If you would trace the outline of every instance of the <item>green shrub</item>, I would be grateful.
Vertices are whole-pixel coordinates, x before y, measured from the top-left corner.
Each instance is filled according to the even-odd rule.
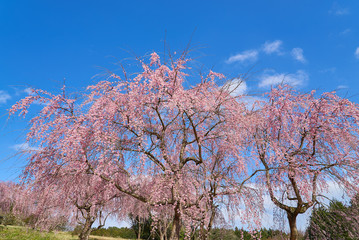
[[[91,235],[99,236],[112,237],[120,237],[126,239],[135,239],[137,238],[136,234],[133,229],[128,228],[124,227],[120,228],[114,227],[108,227],[107,229],[103,228],[99,229],[93,229],[91,233]]]
[[[73,230],[71,233],[72,236],[77,236],[81,233],[82,229],[82,226],[81,225],[77,225]]]
[[[2,222],[4,226],[5,224],[5,226],[8,225],[22,225],[19,223],[21,223],[14,215],[10,214],[9,214],[5,216]]]
[[[321,206],[313,210],[312,215],[310,219],[309,226],[307,232],[308,239],[336,239],[351,240],[358,239],[359,237],[358,229],[359,225],[358,214],[359,212],[357,203],[358,199],[354,198],[351,202],[351,205],[347,206],[341,202],[336,200],[333,200],[328,207]]]

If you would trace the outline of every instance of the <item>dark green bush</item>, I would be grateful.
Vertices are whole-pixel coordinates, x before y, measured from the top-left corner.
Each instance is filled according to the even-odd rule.
[[[6,226],[7,225],[20,225],[19,219],[18,221],[15,216],[11,214],[7,214],[9,215],[4,216],[2,223],[2,224]]]
[[[137,238],[136,234],[133,229],[128,228],[124,227],[120,228],[114,227],[110,227],[106,229],[104,228],[100,229],[96,229],[92,230],[91,234],[94,235],[98,236],[115,237],[120,237],[126,239],[135,239]]]
[[[313,210],[308,229],[307,230],[307,237],[314,240],[319,239],[331,239],[350,240],[359,239],[359,234],[358,230],[359,226],[359,218],[358,197],[352,199],[350,206],[345,206],[342,202],[335,200],[332,201],[328,207],[321,206]]]
[[[82,229],[82,226],[81,225],[77,225],[73,230],[71,233],[72,236],[77,236],[81,233]]]

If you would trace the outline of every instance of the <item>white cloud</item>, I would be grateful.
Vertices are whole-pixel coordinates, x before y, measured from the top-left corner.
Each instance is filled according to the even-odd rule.
[[[258,51],[256,50],[248,50],[230,57],[226,62],[229,64],[231,63],[238,62],[253,61],[257,60],[258,55]]]
[[[30,95],[34,95],[33,88],[29,87],[27,89],[26,87],[23,91],[27,94]]]
[[[246,82],[239,78],[235,78],[235,79],[229,81],[225,84],[224,84],[223,88],[229,91],[232,96],[237,96],[242,95],[246,93],[248,88]]]
[[[247,96],[243,96],[240,100],[245,104],[246,108],[251,110],[254,109],[254,110],[258,109],[262,106],[262,102],[266,100],[267,99],[258,96],[254,96],[246,95]]]
[[[271,75],[269,74],[264,74],[264,75],[260,77],[260,80],[259,87],[268,87],[280,84],[288,84],[295,87],[304,85],[306,81],[310,80],[309,79],[309,77],[306,72],[302,70],[298,70],[297,72],[293,74],[289,74],[281,73],[280,74],[276,73]]]
[[[358,46],[355,52],[355,57],[359,59],[359,48]]]
[[[280,53],[280,48],[283,42],[280,40],[276,40],[272,42],[266,41],[263,46],[263,50],[266,54],[270,54],[275,53],[280,54],[281,52]]]
[[[1,103],[5,104],[7,101],[7,100],[11,99],[11,97],[6,91],[0,90],[0,104],[3,104]]]
[[[239,78],[232,79],[234,80],[229,81],[223,85],[223,89],[230,92],[230,95],[235,96],[241,96],[240,101],[244,103],[247,109],[255,109],[259,107],[259,105],[255,103],[260,100],[260,102],[265,101],[265,99],[261,97],[248,94],[248,89],[247,83],[243,80]]]
[[[37,147],[30,146],[26,141],[25,143],[17,144],[12,146],[11,148],[19,152],[28,152],[37,151],[40,149]]]
[[[299,48],[293,48],[291,52],[292,55],[294,59],[300,62],[305,63],[306,61],[306,60],[303,54],[303,49]]]
[[[270,198],[268,194],[263,196],[265,212],[262,218],[262,227],[271,228],[276,228],[281,227],[287,231],[289,230],[285,212],[274,205]],[[329,205],[329,199],[335,199],[346,202],[349,200],[342,187],[339,186],[336,182],[332,181],[327,181],[328,187],[327,191],[320,191],[320,195],[327,197],[318,197],[317,200],[325,205]],[[298,215],[297,223],[297,227],[303,232],[308,227],[309,219],[312,213],[313,207],[311,207],[303,214]],[[282,219],[274,219],[274,211],[277,215],[280,211],[283,214]],[[284,220],[284,225],[280,222],[275,222],[279,220]],[[284,202],[287,204],[289,202]]]

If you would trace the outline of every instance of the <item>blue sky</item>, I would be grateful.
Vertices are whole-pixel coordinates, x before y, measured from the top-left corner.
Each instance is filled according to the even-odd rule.
[[[359,1],[311,1],[263,0],[241,1],[124,1],[116,0],[90,1],[40,1],[12,0],[14,1],[0,1],[0,180],[16,180],[22,169],[24,158],[16,154],[23,142],[28,119],[8,118],[7,109],[18,100],[27,95],[29,88],[42,88],[49,91],[57,91],[65,77],[68,86],[74,89],[82,90],[89,84],[96,82],[92,77],[103,72],[107,69],[115,71],[118,67],[114,64],[120,59],[131,57],[130,51],[140,57],[154,51],[163,52],[164,39],[172,51],[182,51],[192,37],[191,45],[196,66],[204,65],[231,78],[250,71],[250,77],[240,90],[248,94],[266,91],[273,85],[284,80],[304,91],[315,89],[322,91],[340,90],[339,94],[350,97],[354,101],[359,102]]]
[[[88,1],[0,1],[0,145],[0,180],[15,180],[21,170],[23,156],[14,156],[23,142],[26,129],[26,120],[8,119],[6,112],[16,101],[28,94],[27,90],[32,87],[57,92],[64,78],[72,90],[82,90],[89,84],[96,82],[95,75],[104,73],[106,69],[115,71],[118,67],[114,64],[121,59],[132,57],[132,53],[143,56],[154,51],[163,52],[164,40],[172,51],[182,51],[191,39],[192,55],[198,68],[203,65],[231,78],[250,71],[250,77],[240,91],[250,93],[266,92],[271,86],[283,80],[305,91],[315,89],[325,92],[340,88],[340,93],[358,102],[359,87],[357,83],[359,76],[359,1],[257,1]]]

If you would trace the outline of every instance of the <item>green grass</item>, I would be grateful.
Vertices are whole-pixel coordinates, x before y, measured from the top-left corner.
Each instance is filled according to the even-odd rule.
[[[0,240],[77,240],[79,236],[72,236],[71,233],[67,232],[43,232],[35,230],[30,229],[25,227],[15,226],[6,226],[0,225]],[[96,236],[90,236],[90,240],[117,240],[122,238],[115,238]]]
[[[50,233],[37,231],[30,229],[22,227],[10,226],[1,226],[0,229],[0,239],[3,240],[60,240],[64,238],[59,238],[54,234],[56,233]]]

